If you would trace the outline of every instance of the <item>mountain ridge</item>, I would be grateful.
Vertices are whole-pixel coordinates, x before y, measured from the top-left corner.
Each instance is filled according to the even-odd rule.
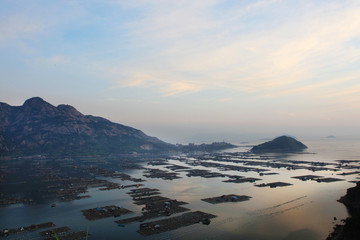
[[[167,151],[175,149],[174,145],[162,141],[155,137],[151,137],[147,135],[140,130],[117,123],[112,122],[104,118],[90,115],[84,115],[70,105],[61,104],[56,107],[39,97],[34,97],[25,101],[22,106],[10,106],[9,104],[0,102],[0,155],[25,154],[44,154],[48,153],[57,154],[63,154],[86,153],[93,154],[135,152]]]

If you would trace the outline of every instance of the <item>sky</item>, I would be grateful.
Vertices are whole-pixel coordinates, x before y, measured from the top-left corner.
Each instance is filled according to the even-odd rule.
[[[224,141],[241,142],[252,138],[271,137],[288,134],[300,137],[325,137],[329,135],[348,137],[359,137],[360,127],[360,1],[326,0],[254,0],[250,1],[220,0],[96,0],[76,1],[0,0],[0,101],[13,105],[22,105],[27,98],[38,96],[54,105],[63,104],[72,105],[84,114],[101,116],[113,121],[140,129],[148,134],[169,142],[210,141]]]

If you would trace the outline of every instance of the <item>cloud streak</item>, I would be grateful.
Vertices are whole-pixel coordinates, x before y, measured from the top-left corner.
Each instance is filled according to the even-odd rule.
[[[275,95],[276,92],[291,92],[295,84],[300,83],[306,84],[325,74],[330,68],[334,71],[343,71],[350,63],[359,63],[360,53],[359,43],[360,27],[360,5],[355,1],[346,2],[331,1],[327,4],[321,4],[311,1],[305,1],[299,7],[279,1],[259,1],[248,3],[231,3],[221,0],[193,1],[150,1],[115,1],[115,5],[124,11],[137,12],[136,17],[123,20],[121,12],[108,18],[101,18],[111,29],[112,39],[109,46],[101,46],[97,51],[110,52],[109,56],[101,59],[88,59],[90,65],[97,65],[100,73],[118,87],[135,87],[156,89],[164,96],[174,96],[179,94],[194,93],[213,88],[236,89],[239,93],[246,92],[261,96]],[[21,40],[42,34],[57,26],[61,29],[70,22],[80,18],[83,23],[92,24],[91,20],[81,18],[93,15],[92,10],[80,4],[75,6],[73,11],[64,14],[63,8],[52,6],[50,13],[33,18],[29,12],[10,16],[0,24],[1,42]],[[65,17],[65,21],[59,17],[53,18],[49,14],[57,9],[62,10],[60,16]],[[74,58],[84,59],[85,56],[64,56],[64,58]],[[128,51],[129,58],[120,56],[123,51]],[[57,59],[61,54],[56,53],[48,59]],[[109,21],[115,17],[119,21],[113,22]],[[119,54],[110,53],[112,48]],[[292,10],[293,15],[286,14]],[[127,47],[122,47],[125,41]]]
[[[282,126],[297,118],[301,121],[309,121],[311,115],[320,125],[323,119],[339,119],[337,111],[345,117],[360,121],[359,105],[360,51],[360,2],[333,0],[325,1],[306,0],[302,1],[263,0],[253,1],[203,0],[196,1],[138,0],[125,1],[119,0],[107,1],[100,5],[95,1],[62,1],[34,1],[0,1],[0,79],[1,83],[0,96],[14,96],[26,91],[45,97],[63,93],[75,96],[81,95],[92,101],[100,99],[113,106],[115,116],[119,105],[129,110],[127,122],[150,119],[142,114],[156,112],[159,116],[151,115],[152,119],[160,118],[164,122],[188,122],[199,123],[208,121],[214,124],[257,123],[281,121]],[[129,116],[136,116],[135,120]]]
[[[260,1],[250,5],[233,6],[232,12],[243,12],[239,17],[227,16],[223,12],[219,18],[215,18],[217,5],[222,1],[208,1],[204,4],[195,3],[193,5],[180,1],[170,4],[166,2],[147,1],[152,7],[140,19],[130,23],[131,28],[130,35],[134,42],[146,48],[157,49],[152,53],[151,60],[146,56],[138,62],[132,63],[126,67],[137,74],[128,74],[127,78],[120,80],[125,85],[142,87],[136,75],[151,76],[152,85],[158,85],[161,92],[166,96],[173,96],[180,93],[199,91],[209,88],[227,88],[236,89],[240,92],[252,92],[260,95],[286,87],[290,90],[295,83],[308,82],[330,69],[340,71],[350,63],[358,62],[360,54],[358,45],[351,43],[359,38],[360,28],[360,6],[355,3],[342,5],[338,2],[339,8],[334,8],[332,4],[321,6],[317,6],[316,11],[311,11],[312,5],[305,6],[298,10],[290,9],[296,13],[293,19],[286,16],[279,16],[275,23],[260,22],[255,30],[251,30],[251,23],[246,22],[247,18],[254,15],[259,17],[263,14],[271,14],[272,9],[279,7],[286,11],[277,1],[267,3]],[[162,74],[154,73],[153,69],[157,69],[163,65]],[[142,81],[144,87],[148,81]],[[127,72],[126,68],[120,71]]]

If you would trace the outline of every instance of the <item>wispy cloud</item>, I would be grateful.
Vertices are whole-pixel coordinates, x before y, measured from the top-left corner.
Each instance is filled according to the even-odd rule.
[[[224,88],[266,96],[293,91],[293,83],[307,83],[328,71],[341,71],[350,64],[360,61],[360,49],[358,44],[360,33],[360,5],[355,1],[342,2],[338,1],[330,1],[326,4],[307,1],[297,5],[278,1],[229,2],[222,0],[190,1],[149,1],[115,1],[115,7],[120,7],[123,11],[136,12],[135,16],[124,20],[121,14],[97,18],[106,23],[111,30],[112,39],[109,46],[100,46],[97,52],[105,51],[109,52],[108,57],[100,59],[88,58],[84,56],[63,56],[63,58],[85,60],[84,64],[98,66],[97,71],[107,79],[113,81],[116,87],[135,87],[156,89],[164,96],[192,93],[211,88]],[[45,16],[34,16],[25,11],[17,15],[9,15],[0,25],[1,36],[0,41],[5,42],[46,34],[58,27],[62,30],[71,20],[82,19],[77,22],[93,23],[85,16],[91,16],[92,10],[85,4],[74,4],[67,6],[71,8],[67,14],[62,7],[52,6]],[[48,57],[52,61],[60,61],[59,54]],[[60,14],[53,17],[55,10],[60,10]],[[123,51],[129,52],[122,58]],[[111,17],[118,20],[111,23]],[[289,16],[288,11],[294,12]]]
[[[304,4],[303,9],[290,9],[296,13],[293,18],[278,16],[277,25],[269,28],[266,22],[255,23],[261,25],[259,29],[251,30],[251,23],[246,22],[248,17],[255,15],[261,18],[261,14],[271,14],[271,9],[277,7],[284,8],[276,1],[268,2],[260,1],[247,5],[237,5],[229,12],[242,11],[240,17],[222,15],[215,17],[217,13],[215,9],[221,1],[207,1],[201,4],[197,2],[193,4],[186,3],[179,1],[172,3],[161,1],[148,1],[151,10],[146,10],[143,17],[130,23],[131,29],[129,33],[136,43],[145,47],[156,49],[152,54],[152,59],[145,58],[139,62],[131,64],[131,68],[136,69],[137,74],[120,81],[127,82],[131,86],[144,84],[148,81],[140,81],[136,75],[153,76],[151,69],[156,69],[163,65],[163,73],[151,78],[152,82],[164,86],[161,90],[165,96],[172,96],[180,93],[193,92],[194,89],[215,88],[221,87],[262,94],[286,87],[290,88],[293,83],[308,81],[331,68],[340,70],[352,62],[359,61],[360,49],[352,41],[359,38],[360,28],[360,6],[355,3],[343,4],[337,3],[340,8],[336,8],[331,4],[317,7],[312,11],[313,6]],[[191,87],[181,87],[182,91],[173,91],[174,86],[190,86],[186,81],[191,81]],[[126,73],[126,68],[121,70]]]
[[[320,82],[311,83],[300,86],[296,86],[287,89],[265,94],[261,97],[271,97],[282,96],[299,95],[306,93],[306,94],[311,93],[318,96],[318,97],[323,98],[329,96],[329,94],[325,93],[324,92],[330,88],[336,91],[339,91],[339,87],[341,88],[344,84],[349,83],[352,85],[360,79],[360,75],[353,75],[355,76],[337,78],[335,79],[327,79],[323,80]]]
[[[322,96],[320,97],[327,98],[335,98],[345,96],[358,96],[360,93],[360,84],[349,87],[343,88],[344,89],[333,90],[329,93]],[[360,81],[360,78],[359,79]]]
[[[156,111],[162,116],[163,122],[179,121],[190,116],[193,122],[211,121],[215,122],[222,118],[224,123],[232,121],[234,125],[242,121],[263,123],[264,112],[274,124],[283,118],[283,124],[296,119],[307,121],[314,115],[320,122],[325,119],[339,119],[337,111],[360,121],[360,114],[353,110],[359,108],[360,46],[360,3],[356,0],[345,1],[339,0],[320,1],[312,0],[297,1],[269,0],[246,1],[204,0],[193,1],[183,0],[174,1],[162,0],[120,0],[106,1],[100,5],[93,1],[21,1],[0,1],[0,67],[1,95],[15,92],[22,88],[29,92],[52,95],[64,92],[69,95],[79,96],[79,92],[95,101],[95,95],[111,104],[123,104],[134,112],[147,113]],[[252,113],[245,116],[228,109],[239,109]],[[221,112],[218,118],[212,118],[214,111]],[[143,116],[136,119],[148,119]]]
[[[180,82],[175,82],[162,89],[162,91],[164,94],[164,96],[172,96],[182,94],[192,93],[197,92],[203,89],[203,87],[197,83],[195,84],[194,84],[187,82],[184,81]]]

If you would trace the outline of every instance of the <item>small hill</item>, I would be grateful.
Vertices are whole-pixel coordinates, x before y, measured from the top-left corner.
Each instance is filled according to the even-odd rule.
[[[154,137],[149,136],[137,129],[110,121],[106,119],[89,115],[84,115],[69,105],[60,105],[56,107],[45,101],[41,97],[28,98],[22,106],[11,106],[5,103],[0,103],[0,156],[6,156],[11,155],[15,156],[41,154],[54,155],[78,155],[119,153],[142,152],[154,152],[174,150],[176,146],[162,141]]]
[[[288,136],[281,136],[276,138],[271,141],[266,142],[253,147],[250,152],[257,153],[282,153],[297,152],[302,151],[307,148],[307,146],[293,138]]]

